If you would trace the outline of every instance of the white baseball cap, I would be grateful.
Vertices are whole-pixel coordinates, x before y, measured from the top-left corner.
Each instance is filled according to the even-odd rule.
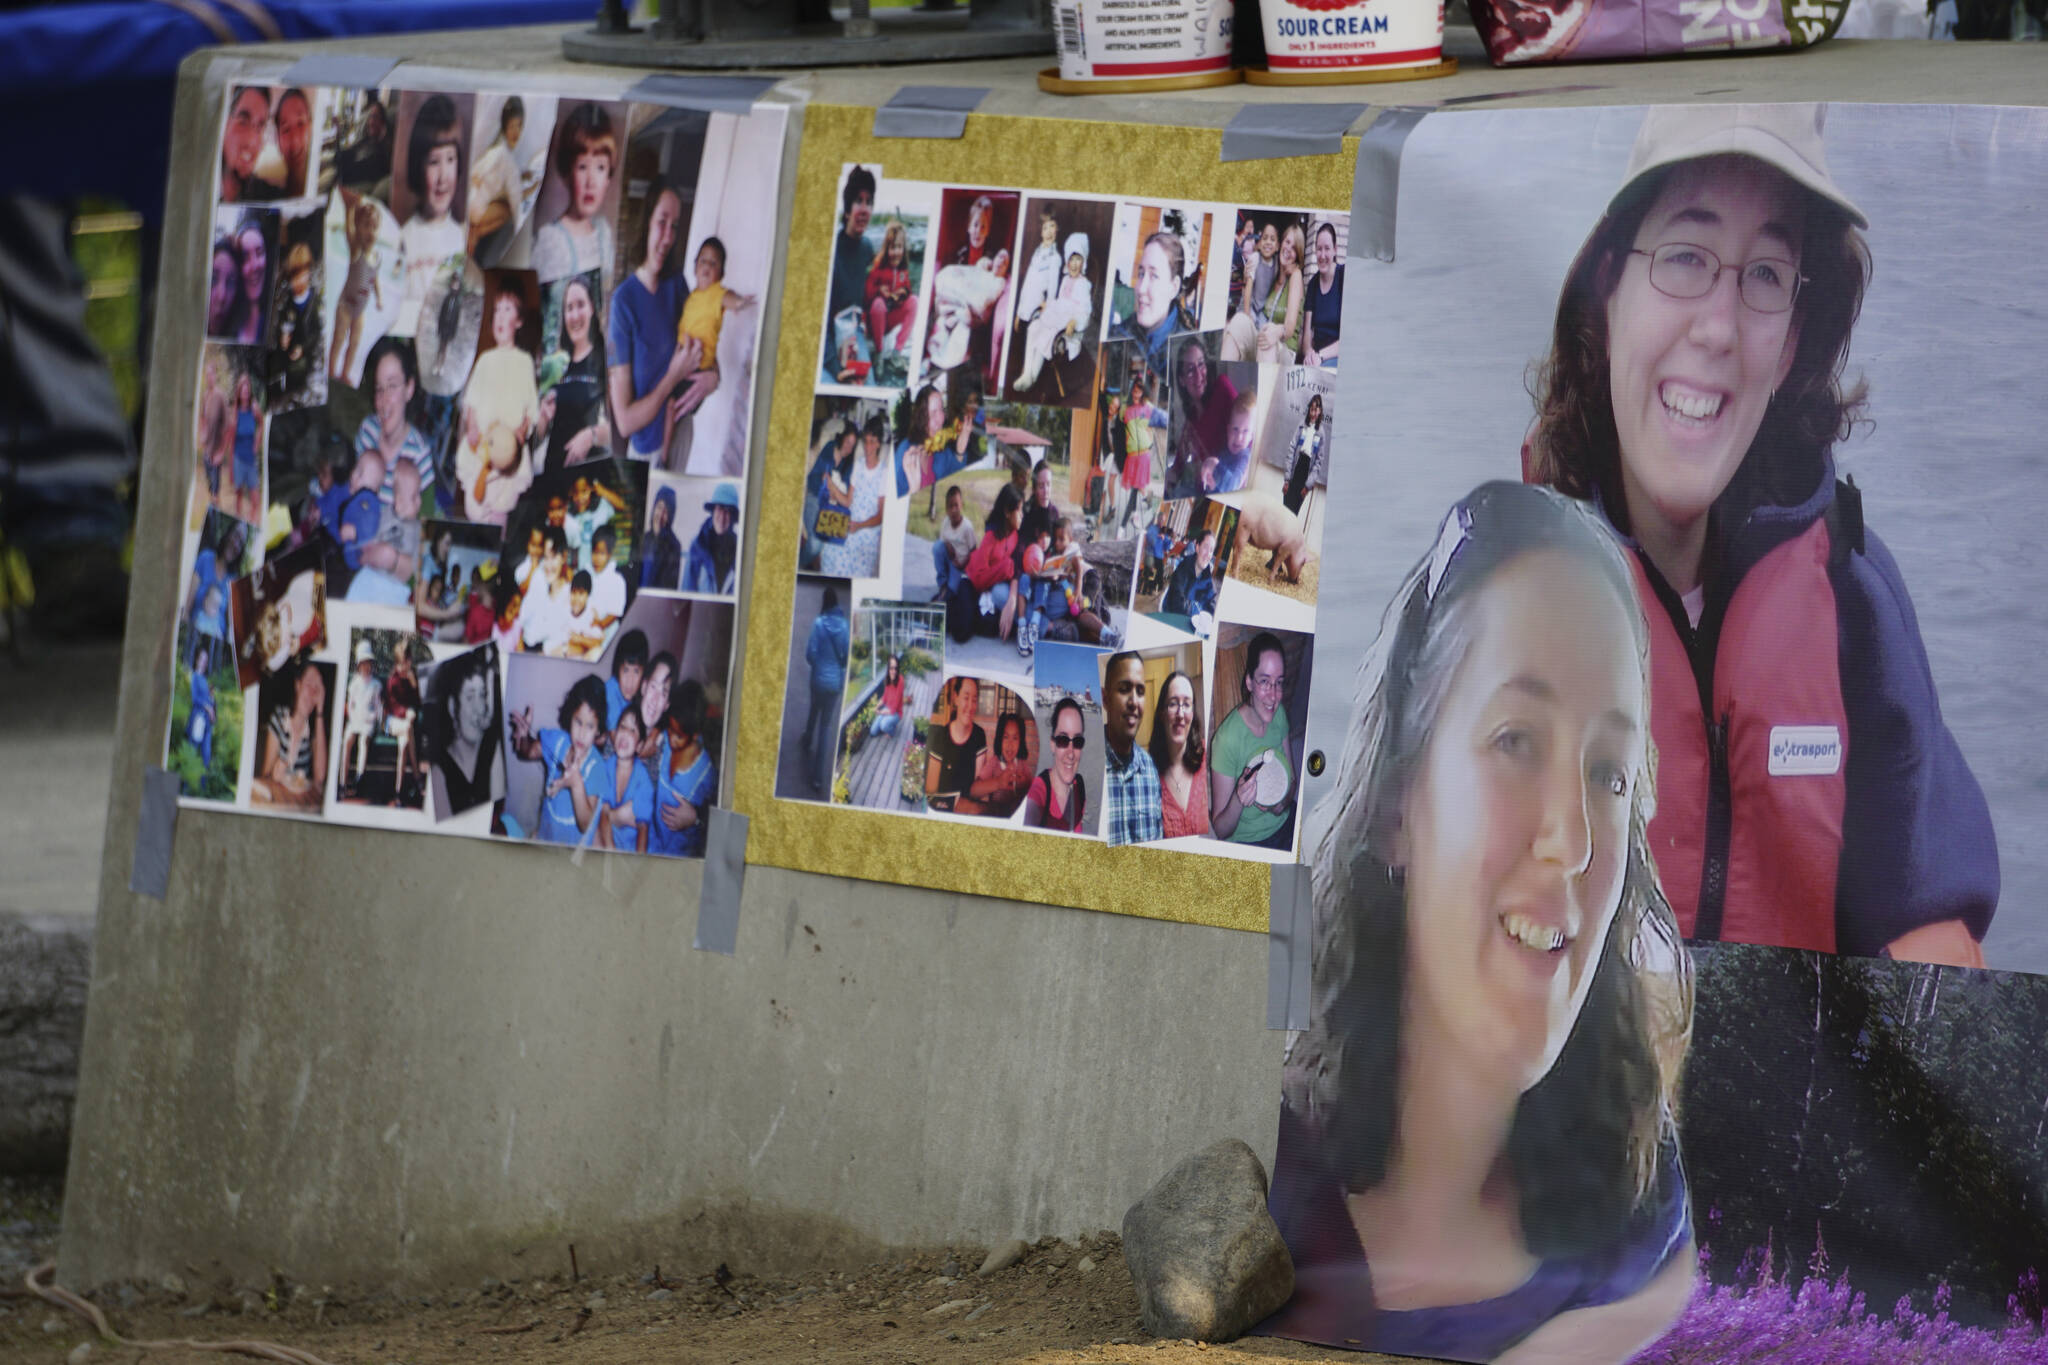
[[[1719,155],[1744,155],[1763,161],[1839,209],[1859,228],[1868,228],[1867,217],[1833,180],[1825,160],[1823,137],[1827,106],[1820,103],[1778,104],[1660,105],[1649,108],[1632,150],[1625,180],[1608,207],[1610,214],[1624,193],[1648,172],[1684,161]]]

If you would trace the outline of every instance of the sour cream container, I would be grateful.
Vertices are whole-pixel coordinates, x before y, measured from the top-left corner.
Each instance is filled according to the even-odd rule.
[[[1111,93],[1115,90],[1160,90],[1229,83],[1239,78],[1232,66],[1232,30],[1235,14],[1234,0],[1052,0],[1052,16],[1060,63],[1056,78],[1048,71],[1040,82],[1047,89]]]

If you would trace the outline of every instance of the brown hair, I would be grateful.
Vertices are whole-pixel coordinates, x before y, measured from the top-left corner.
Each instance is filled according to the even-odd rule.
[[[1531,438],[1530,478],[1578,498],[1600,498],[1615,525],[1629,529],[1620,480],[1621,460],[1610,386],[1607,308],[1642,225],[1675,166],[1665,166],[1642,176],[1622,190],[1583,244],[1561,288],[1550,351],[1534,372],[1530,385],[1539,412]],[[1865,239],[1839,208],[1802,189],[1807,210],[1800,248],[1800,269],[1805,279],[1792,310],[1797,349],[1786,379],[1771,402],[1744,461],[1744,473],[1789,500],[1809,493],[1820,461],[1860,418],[1867,388],[1860,380],[1845,389],[1843,379],[1852,331],[1872,269]]]

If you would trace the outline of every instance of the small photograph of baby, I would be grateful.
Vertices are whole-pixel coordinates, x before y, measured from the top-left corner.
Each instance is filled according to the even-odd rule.
[[[409,632],[356,629],[351,636],[350,669],[345,688],[341,752],[336,798],[341,803],[413,810],[423,809],[428,776],[420,745],[419,722],[422,703],[421,675],[432,663],[431,651],[423,640]]]
[[[210,264],[205,336],[215,341],[250,346],[265,344],[270,338],[269,322],[277,274],[279,215],[276,209],[230,205],[217,208]]]
[[[918,364],[920,386],[944,374],[969,369],[980,378],[981,391],[993,391],[999,379],[1003,345],[1010,331],[1011,284],[1021,195],[1013,191],[949,188],[941,192],[930,257],[930,283],[920,305],[925,328]]]
[[[196,474],[191,525],[199,526],[201,511],[210,507],[225,511],[239,520],[254,523],[261,518],[263,503],[262,478],[267,417],[261,406],[265,393],[263,379],[264,353],[257,348],[205,343],[201,359],[194,439]]]
[[[1206,638],[1214,633],[1219,589],[1225,573],[1225,557],[1239,532],[1239,510],[1207,498],[1173,500],[1162,505],[1155,521],[1147,528],[1143,541],[1136,609],[1155,620]]]
[[[1206,307],[1211,281],[1206,265],[1215,215],[1207,205],[1125,203],[1118,206],[1110,253],[1110,285],[1107,305],[1108,337],[1135,340],[1143,346],[1152,374],[1163,375],[1169,371],[1169,340],[1174,334],[1199,331],[1205,312],[1221,312],[1221,297],[1213,308]]]
[[[1207,420],[1189,424],[1183,431],[1188,443],[1179,453],[1168,480],[1167,495],[1171,498],[1233,493],[1243,489],[1252,478],[1262,411],[1261,367],[1248,363],[1226,365],[1212,392],[1220,399],[1223,385],[1228,385],[1228,405],[1217,402],[1212,411],[1222,419],[1213,429]],[[1220,446],[1211,446],[1210,437],[1220,436]],[[1205,404],[1204,419],[1212,410]]]
[[[466,258],[467,236],[465,228],[470,151],[469,134],[476,98],[473,94],[408,91],[398,94],[398,123],[390,204],[401,225],[401,249],[404,267],[403,308],[394,330],[403,335],[413,335],[431,284]]]
[[[478,644],[492,639],[497,612],[496,590],[503,535],[498,527],[453,521],[426,521],[422,528],[425,554],[415,580],[414,609],[418,634],[431,642]]]
[[[324,249],[324,202],[314,201],[281,209],[281,272],[275,285],[272,306],[274,336],[266,358],[269,407],[272,413],[325,402],[327,390],[327,341],[321,265]]]
[[[1005,393],[1018,401],[1085,408],[1093,402],[1097,339],[1101,331],[1108,249],[1116,206],[1112,200],[1026,198],[1022,210],[1024,241],[1009,329]]]
[[[888,405],[885,399],[858,399],[834,395],[815,397],[798,570],[851,578],[873,577],[880,567],[883,512],[895,475]]]
[[[730,597],[735,594],[740,555],[740,489],[735,480],[684,478],[656,473],[651,476],[648,518],[636,577],[641,588]],[[678,533],[689,533],[686,543]]]
[[[286,666],[292,659],[326,648],[324,548],[312,543],[269,558],[259,569],[233,583],[231,592],[238,685],[243,688],[257,685]]]
[[[211,634],[199,634],[189,622],[178,627],[179,655],[174,674],[171,712],[164,767],[178,775],[180,796],[228,802],[235,798],[243,725],[243,691],[238,687],[232,646]]]
[[[492,642],[433,664],[424,677],[424,700],[419,717],[418,744],[428,769],[432,817],[438,822],[504,798],[506,782],[505,733],[499,650]]]
[[[614,225],[618,222],[622,141],[626,131],[627,107],[622,103],[561,100],[544,180],[532,215],[536,226],[530,261],[544,285],[595,271],[602,276],[598,297],[608,296],[615,257]]]
[[[531,97],[501,92],[480,92],[476,98],[475,121],[471,144],[485,149],[475,155],[470,169],[467,222],[467,254],[483,268],[522,263],[530,243],[529,225],[538,195],[554,124],[556,100],[552,97]]]
[[[646,500],[647,466],[616,456],[538,478],[507,522],[498,575],[511,587],[499,587],[499,635],[513,650],[595,660],[604,653],[635,593],[630,573]]]
[[[1033,783],[1039,751],[1036,722],[1030,704],[1011,688],[967,675],[946,680],[927,720],[925,798],[929,810],[1007,820],[1018,810]]]
[[[550,434],[544,423],[536,371],[541,329],[540,286],[532,271],[495,270],[484,273],[486,332],[462,394],[455,464],[466,519],[501,526],[535,481],[535,456],[544,450]]]
[[[927,188],[910,189],[900,182],[881,180],[874,190],[865,227],[857,240],[850,234],[844,206],[835,245],[834,264],[819,382],[899,389],[907,385],[917,337],[917,306],[925,274],[930,214]],[[852,275],[863,255],[869,260],[857,279]],[[839,273],[842,262],[849,272],[843,284]]]
[[[366,194],[386,203],[390,201],[393,123],[387,97],[376,90],[331,88],[327,91],[320,123],[321,158],[317,182],[319,195],[327,196],[337,185]]]
[[[257,690],[257,755],[250,787],[250,806],[316,817],[323,812],[327,783],[337,666],[297,656],[264,681]]]
[[[396,323],[400,308],[403,278],[398,222],[387,207],[373,196],[343,186],[328,199],[324,224],[324,298],[330,301],[332,324],[321,367],[325,377],[338,384],[360,385],[368,352]]]

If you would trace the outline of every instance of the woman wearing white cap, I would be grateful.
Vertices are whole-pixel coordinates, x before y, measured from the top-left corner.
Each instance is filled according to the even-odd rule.
[[[1842,382],[1851,333],[1871,270],[1863,213],[1830,176],[1822,148],[1822,106],[1656,107],[1645,117],[1624,182],[1574,261],[1562,292],[1526,459],[1531,478],[1595,503],[1626,543],[1652,633],[1653,715],[1661,799],[1649,837],[1664,885],[1687,936],[1982,966],[1981,940],[1997,903],[1998,856],[1985,800],[1941,714],[1913,609],[1892,556],[1862,522],[1860,492],[1836,478],[1832,450],[1862,412],[1864,386]]]

